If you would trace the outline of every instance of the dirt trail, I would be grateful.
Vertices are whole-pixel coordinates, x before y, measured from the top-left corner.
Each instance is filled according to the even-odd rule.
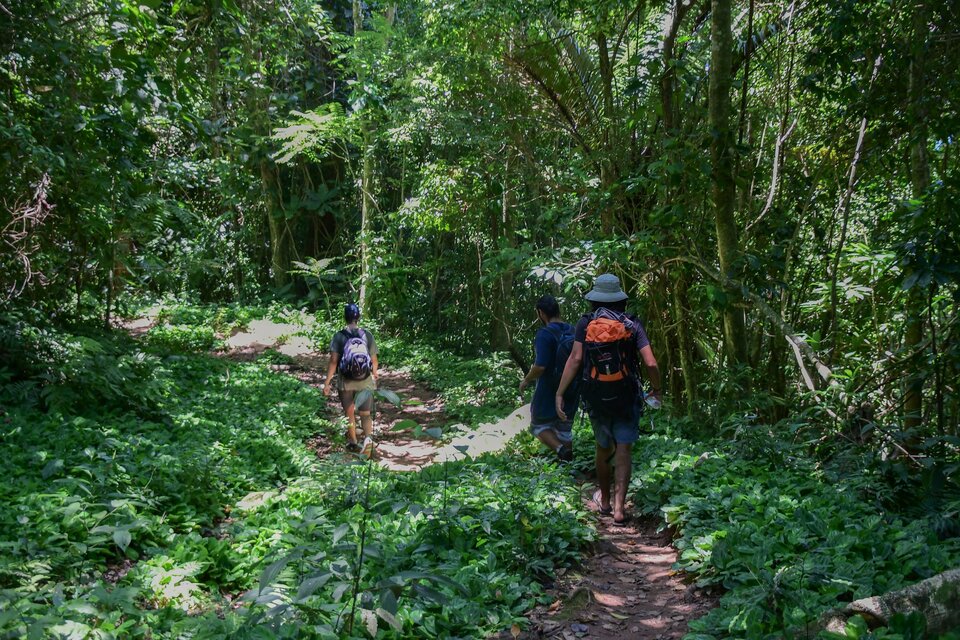
[[[500,635],[503,639],[516,637],[520,639],[551,638],[566,640],[585,638],[600,640],[665,640],[683,637],[688,631],[688,621],[702,616],[715,606],[715,598],[687,584],[672,570],[677,554],[667,533],[657,533],[657,522],[653,519],[632,520],[626,527],[613,526],[612,517],[600,516],[592,499],[594,486],[584,484],[583,503],[597,515],[598,538],[592,555],[586,558],[583,566],[567,575],[550,591],[556,598],[551,605],[537,608],[529,614],[530,628],[516,636],[509,632]]]
[[[440,442],[426,435],[416,436],[413,429],[393,430],[399,421],[412,420],[423,430],[435,427],[445,427],[449,421],[445,413],[442,400],[433,391],[415,382],[407,370],[380,367],[378,385],[380,389],[392,391],[401,398],[400,407],[384,401],[378,401],[373,427],[375,446],[374,459],[385,468],[400,471],[415,471],[432,464],[500,450],[528,424],[529,406],[523,407],[497,423],[483,424]],[[237,332],[226,339],[227,357],[240,360],[255,360],[261,353],[271,348],[291,358],[293,362],[288,365],[270,365],[274,370],[283,371],[317,388],[324,386],[328,362],[328,353],[317,350],[308,338],[298,335],[305,327],[256,319],[245,330]],[[326,434],[318,434],[308,441],[308,446],[322,457],[338,450]],[[329,406],[332,417],[340,415],[337,398],[333,395]]]
[[[653,519],[633,520],[625,527],[614,526],[612,517],[600,515],[593,499],[594,485],[583,484],[583,504],[597,515],[598,541],[581,568],[563,577],[553,589],[556,598],[550,606],[538,608],[528,614],[530,627],[517,636],[506,630],[500,638],[538,638],[616,640],[670,640],[682,638],[688,631],[688,621],[700,617],[716,605],[715,598],[687,584],[671,569],[678,556],[667,533],[657,533],[657,524]],[[376,457],[382,466],[396,470],[414,470],[445,459],[455,459],[501,449],[529,423],[529,405],[522,407],[503,420],[456,436],[440,447],[434,440],[414,438],[409,430],[394,432],[390,429],[400,420],[412,419],[424,428],[444,425],[446,420],[441,399],[433,392],[418,384],[404,371],[381,369],[380,387],[396,392],[404,401],[400,407],[381,402],[373,425],[378,443]],[[293,374],[309,382],[305,377],[326,369],[326,356],[318,356],[314,362],[297,361],[305,368]]]

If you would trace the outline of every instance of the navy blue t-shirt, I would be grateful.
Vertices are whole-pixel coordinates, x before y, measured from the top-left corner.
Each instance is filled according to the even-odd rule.
[[[542,376],[538,378],[532,401],[531,412],[535,422],[545,422],[557,419],[555,404],[556,391],[560,381],[560,377],[554,374],[556,354],[559,338],[563,333],[573,331],[573,326],[563,322],[552,322],[538,330],[535,340],[535,366],[540,366],[546,369]],[[566,415],[571,419],[577,408],[579,401],[579,393],[567,391],[564,402]]]

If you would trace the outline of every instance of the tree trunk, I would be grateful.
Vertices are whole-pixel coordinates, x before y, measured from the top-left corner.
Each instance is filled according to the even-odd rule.
[[[372,199],[373,177],[373,164],[372,133],[368,122],[362,117],[363,156],[362,161],[361,188],[361,220],[360,241],[361,263],[361,277],[359,302],[361,309],[367,310],[368,306],[371,258],[370,251],[371,217],[374,204]]]
[[[690,333],[690,325],[691,319],[685,304],[687,297],[687,274],[679,269],[672,286],[674,323],[677,325],[680,360],[684,390],[684,399],[687,416],[691,416],[696,412],[697,388],[697,380],[693,360],[694,348]]]
[[[732,57],[731,0],[712,0],[711,25],[711,56],[709,86],[709,122],[714,137],[711,145],[712,169],[712,188],[720,270],[726,278],[737,279],[737,266],[740,259],[739,235],[734,210],[736,192],[734,171],[735,161],[730,122],[731,103]],[[742,308],[735,303],[741,298],[737,292],[729,291],[733,303],[727,304],[723,314],[724,336],[726,350],[733,363],[747,364],[747,349],[746,330]]]
[[[509,326],[510,310],[510,301],[512,297],[514,274],[512,269],[504,269],[494,281],[491,338],[492,347],[499,351],[512,351],[512,342]],[[500,215],[492,227],[494,243],[500,247],[506,246],[511,247],[515,244],[512,220],[512,192],[510,181],[511,162],[508,148],[506,158],[504,162],[504,172]],[[524,366],[518,361],[519,366]]]
[[[369,236],[371,229],[371,217],[374,205],[372,196],[373,180],[373,133],[371,124],[365,114],[360,113],[360,123],[362,143],[362,164],[360,188],[361,192],[361,227],[360,236],[361,270],[359,304],[362,310],[366,311],[368,307],[370,268],[370,257]],[[363,12],[360,0],[353,0],[353,14],[355,45],[359,43],[358,36],[363,29]]]
[[[926,633],[932,636],[954,630],[960,626],[960,569],[954,569],[920,582],[886,594],[857,600],[837,611],[830,612],[821,619],[819,627],[835,633],[842,633],[846,622],[854,616],[862,616],[870,629],[889,625],[894,615],[918,612],[924,616],[926,623]]]
[[[910,172],[914,199],[921,199],[925,194],[930,184],[930,173],[927,146],[927,110],[924,104],[925,79],[924,74],[924,61],[926,47],[928,10],[926,0],[918,0],[914,3],[911,45],[911,57],[909,73],[910,153]],[[908,430],[918,428],[922,421],[924,375],[920,370],[923,364],[914,364],[915,369],[908,378],[904,406],[905,426]],[[907,298],[907,324],[905,332],[905,349],[911,353],[923,342],[923,313],[924,295],[916,284],[909,292]]]
[[[676,39],[683,20],[697,0],[692,0],[686,4],[681,0],[676,0],[670,14],[666,16],[663,30],[662,57],[664,69],[660,79],[661,100],[664,128],[667,135],[673,135],[674,128],[678,126],[674,96],[676,77],[676,68],[673,62]]]
[[[281,200],[279,196],[276,176],[268,160],[264,158],[260,163],[261,181],[267,205],[267,210],[266,214],[268,225],[270,243],[270,268],[275,288],[281,288],[289,284],[290,258],[284,223],[281,219],[282,209]]]

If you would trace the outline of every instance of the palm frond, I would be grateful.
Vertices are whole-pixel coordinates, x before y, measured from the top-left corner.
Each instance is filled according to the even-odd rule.
[[[273,139],[282,143],[281,149],[274,158],[280,164],[288,163],[297,156],[308,153],[317,156],[323,156],[328,154],[333,143],[346,137],[348,132],[346,116],[342,104],[331,102],[309,112],[292,111],[292,115],[298,118],[293,123],[275,130]]]

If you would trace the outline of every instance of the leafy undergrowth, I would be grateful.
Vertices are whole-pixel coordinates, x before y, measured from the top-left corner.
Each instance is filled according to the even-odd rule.
[[[481,637],[519,621],[542,592],[536,579],[553,576],[558,567],[571,566],[593,530],[585,524],[578,493],[552,465],[527,458],[488,456],[477,460],[434,466],[418,474],[398,474],[363,465],[325,467],[320,474],[291,487],[270,506],[252,516],[245,525],[259,532],[256,538],[235,537],[238,545],[255,545],[266,536],[275,541],[270,564],[244,600],[250,601],[249,615],[225,620],[216,632],[233,634],[268,627],[282,637],[309,635],[349,637],[380,633],[379,637]],[[349,626],[352,603],[357,602],[353,632]]]
[[[156,324],[145,333],[144,342],[152,350],[167,353],[184,353],[216,350],[224,348],[224,339],[236,331],[246,329],[252,321],[266,318],[278,322],[302,324],[306,317],[302,312],[275,304],[263,307],[236,305],[211,306],[166,300],[157,306],[155,319]],[[145,312],[147,305],[140,305],[139,312]]]
[[[390,363],[407,369],[414,377],[439,393],[444,402],[444,411],[452,420],[468,425],[475,425],[496,420],[509,413],[517,407],[518,399],[516,389],[521,377],[516,367],[505,354],[496,352],[478,357],[466,357],[448,353],[428,344],[418,343],[410,344],[394,338],[384,337],[382,352]]]
[[[516,622],[543,592],[537,581],[574,562],[580,546],[592,537],[576,492],[555,465],[515,454],[441,465],[419,474],[394,474],[347,461],[318,463],[302,442],[318,432],[337,438],[322,412],[324,398],[314,389],[261,363],[241,364],[206,356],[207,340],[144,340],[145,349],[121,335],[43,330],[13,317],[0,324],[0,345],[10,364],[0,368],[3,414],[0,507],[0,637],[130,638],[339,636],[346,637],[480,637]],[[206,313],[178,319],[181,334],[221,333]],[[472,382],[466,365],[457,371],[459,385],[483,386],[487,372],[476,367]]]
[[[638,510],[663,516],[677,533],[678,567],[694,575],[699,585],[717,585],[725,591],[718,608],[691,624],[692,638],[740,637],[745,638],[803,637],[825,611],[859,598],[886,593],[960,565],[960,538],[939,539],[932,518],[905,518],[880,504],[876,497],[888,489],[870,468],[877,465],[865,454],[846,455],[818,463],[804,453],[803,447],[778,442],[770,432],[763,431],[730,441],[693,442],[663,435],[649,436],[637,447],[631,493]],[[876,637],[900,638],[913,636],[893,633]]]

